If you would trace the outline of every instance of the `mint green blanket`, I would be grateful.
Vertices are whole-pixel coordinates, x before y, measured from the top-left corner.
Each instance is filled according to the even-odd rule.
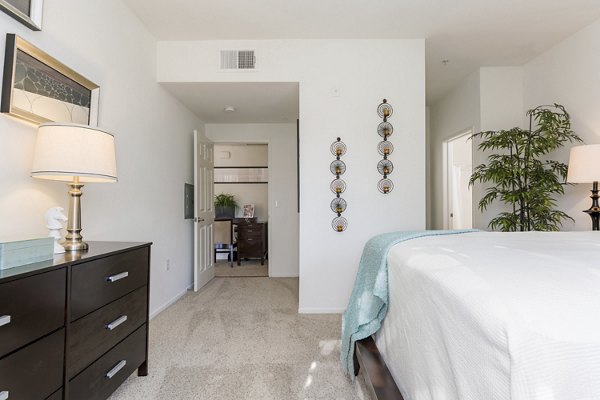
[[[361,258],[354,286],[348,306],[343,315],[342,324],[342,336],[341,359],[342,365],[346,374],[353,376],[354,364],[353,358],[354,352],[354,343],[373,334],[379,330],[382,322],[386,315],[388,307],[388,280],[387,255],[392,246],[398,243],[426,236],[451,235],[471,232],[475,230],[454,231],[416,231],[392,232],[375,236],[366,243]]]

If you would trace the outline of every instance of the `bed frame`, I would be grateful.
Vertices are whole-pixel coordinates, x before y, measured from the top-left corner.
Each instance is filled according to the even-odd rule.
[[[355,342],[354,362],[355,368],[354,373],[356,377],[361,371],[367,387],[373,400],[404,400],[397,386],[378,349],[372,336]]]

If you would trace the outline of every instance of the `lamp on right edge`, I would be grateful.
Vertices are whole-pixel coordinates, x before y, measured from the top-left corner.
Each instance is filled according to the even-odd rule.
[[[568,171],[567,181],[570,183],[593,183],[592,192],[592,206],[587,210],[583,210],[592,218],[592,229],[596,231],[600,230],[600,212],[598,182],[600,179],[600,143],[593,145],[584,145],[571,148]]]

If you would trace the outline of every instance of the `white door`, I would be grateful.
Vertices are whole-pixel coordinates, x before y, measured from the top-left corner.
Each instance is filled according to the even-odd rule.
[[[194,196],[194,205],[195,203],[194,218],[194,291],[197,291],[207,283],[214,277],[213,246],[214,203],[213,186],[214,177],[213,175],[214,169],[213,144],[206,139],[201,138],[196,130],[194,130],[194,183],[195,187]]]
[[[472,140],[469,140],[473,132],[470,131],[452,139],[447,142],[447,164],[446,168],[447,186],[448,225],[449,229],[468,229],[472,228],[472,192],[469,183],[470,177],[472,173]]]

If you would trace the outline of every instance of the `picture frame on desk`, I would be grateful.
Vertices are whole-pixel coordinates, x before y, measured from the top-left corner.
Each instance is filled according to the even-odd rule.
[[[253,204],[247,204],[243,206],[243,218],[253,218],[254,216],[255,205]]]
[[[0,10],[34,31],[40,31],[42,28],[43,0],[0,0]]]
[[[6,48],[0,112],[38,124],[48,122],[67,122],[85,125],[98,126],[99,86],[17,35],[8,33],[6,39]]]

